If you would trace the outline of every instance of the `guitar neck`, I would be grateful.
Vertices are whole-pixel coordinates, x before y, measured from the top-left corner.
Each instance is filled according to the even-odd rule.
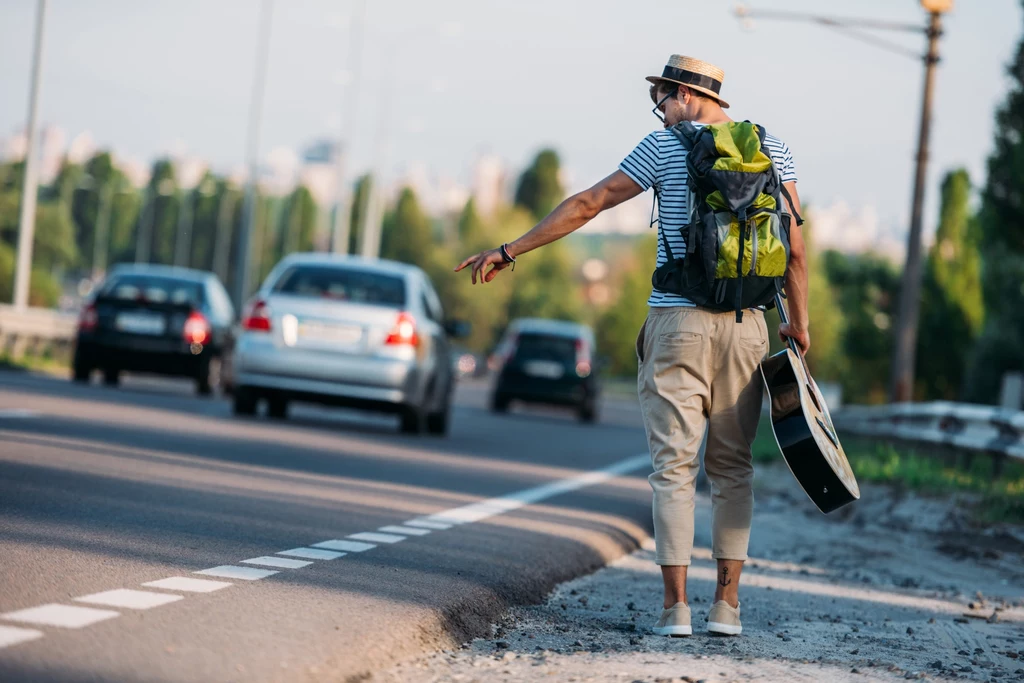
[[[788,324],[789,322],[788,314],[781,294],[776,294],[775,299],[775,303],[780,319],[783,324]],[[807,369],[803,355],[795,341],[791,338],[787,337],[787,341],[789,348],[793,350],[798,356],[804,366],[805,372]]]

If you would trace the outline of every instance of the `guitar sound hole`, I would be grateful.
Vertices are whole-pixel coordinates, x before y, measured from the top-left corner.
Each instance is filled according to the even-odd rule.
[[[806,387],[809,395],[814,406],[818,412],[822,412],[822,410],[815,392],[813,388],[808,384]]]

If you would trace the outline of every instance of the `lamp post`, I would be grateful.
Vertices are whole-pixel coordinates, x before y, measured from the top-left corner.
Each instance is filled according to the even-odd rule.
[[[37,6],[36,27],[26,135],[25,166],[20,205],[18,244],[17,258],[14,282],[13,304],[16,309],[25,309],[28,305],[38,186],[38,166],[36,156],[37,130],[44,38],[44,23],[48,0],[38,0]]]
[[[894,342],[890,382],[890,401],[903,402],[912,400],[913,392],[920,300],[922,257],[921,233],[930,132],[935,66],[938,62],[938,39],[942,35],[941,16],[952,9],[955,0],[919,0],[921,5],[928,13],[928,23],[923,27],[913,24],[872,20],[848,19],[779,11],[756,11],[740,6],[735,10],[736,16],[743,20],[755,17],[796,21],[809,21],[844,32],[849,36],[898,53],[911,56],[924,62],[924,85],[919,126],[910,222],[906,255],[899,296],[898,313],[894,329]],[[859,29],[908,31],[924,33],[928,40],[926,53],[922,56],[905,48],[863,33]]]

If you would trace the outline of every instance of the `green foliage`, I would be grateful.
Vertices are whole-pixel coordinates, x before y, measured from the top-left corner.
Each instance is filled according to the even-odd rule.
[[[811,371],[817,381],[842,381],[849,365],[843,347],[846,322],[838,296],[827,274],[825,257],[814,247],[813,211],[808,211],[808,219],[802,227],[808,263],[808,311],[811,335],[811,348],[806,360]],[[778,340],[777,328],[770,328],[770,339]]]
[[[317,207],[314,199],[310,191],[307,187],[300,185],[291,194],[286,201],[284,212],[284,224],[281,231],[281,251],[283,255],[295,252],[304,252],[313,250],[317,221]]]
[[[365,174],[357,180],[352,196],[352,204],[350,208],[350,224],[348,254],[354,254],[358,253],[364,217],[368,209],[372,179],[369,174]]]
[[[842,356],[842,372],[839,378],[843,387],[845,403],[880,403],[887,400],[887,387],[893,338],[891,324],[899,283],[899,276],[892,264],[883,258],[872,254],[849,255],[827,250],[823,255],[825,273],[837,297],[836,303],[844,318],[842,340],[838,351]],[[812,330],[816,324],[812,316]]]
[[[981,330],[984,312],[982,297],[980,258],[977,243],[977,224],[970,212],[970,181],[966,170],[961,169],[947,174],[943,182],[939,225],[934,244],[928,255],[922,287],[921,315],[919,325],[916,378],[918,398],[926,400],[955,400],[962,397],[968,358],[972,347]]]
[[[1024,273],[1024,195],[1020,190],[1024,172],[1024,40],[1022,40],[1008,69],[1010,87],[1003,104],[996,110],[993,152],[988,160],[986,184],[981,193],[982,203],[980,214],[982,265],[985,311],[985,324],[980,338],[973,351],[967,381],[967,398],[973,401],[992,403],[998,398],[1002,375],[1008,371],[1024,371]]]
[[[393,211],[387,213],[384,219],[382,229],[381,257],[425,267],[428,263],[433,246],[431,223],[430,219],[424,212],[411,188],[404,188]]]
[[[474,200],[472,198],[467,201],[459,217],[457,228],[459,242],[467,251],[480,251],[487,247],[487,229],[483,221],[477,212]]]
[[[657,246],[657,235],[649,234],[637,241],[631,258],[625,264],[624,271],[614,285],[617,296],[615,300],[598,318],[595,332],[600,353],[607,358],[609,365],[607,372],[616,376],[635,375],[638,366],[634,343],[647,314],[646,302],[651,292],[651,273],[654,268]]]
[[[150,254],[143,254],[143,262],[169,264],[173,262],[175,240],[177,235],[177,220],[180,203],[178,196],[178,187],[173,164],[167,159],[156,161],[153,167],[149,184],[150,200],[149,214],[146,219],[152,237]]]
[[[528,210],[536,220],[540,220],[554,209],[564,197],[564,190],[559,179],[560,161],[556,151],[546,148],[538,154],[531,165],[519,178],[515,195],[515,204]]]

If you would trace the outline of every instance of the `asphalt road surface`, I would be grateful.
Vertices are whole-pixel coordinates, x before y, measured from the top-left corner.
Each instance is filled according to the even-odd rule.
[[[394,418],[298,406],[287,421],[234,418],[226,400],[195,398],[188,383],[128,379],[121,388],[76,385],[62,379],[0,372],[0,681],[336,681],[355,678],[418,653],[448,647],[483,633],[509,605],[539,601],[556,583],[576,576],[634,548],[650,529],[646,446],[636,401],[608,400],[599,425],[581,425],[569,413],[531,409],[497,417],[487,412],[484,386],[467,384],[458,390],[451,434],[447,438],[399,436]]]

